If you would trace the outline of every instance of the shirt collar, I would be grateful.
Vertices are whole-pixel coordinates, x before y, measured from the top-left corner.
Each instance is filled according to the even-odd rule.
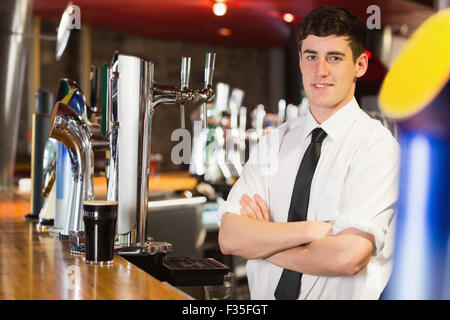
[[[317,127],[321,127],[333,141],[337,139],[348,130],[345,130],[353,123],[356,113],[359,108],[359,106],[355,98],[353,96],[352,100],[336,112],[319,126],[318,122],[314,118],[311,113],[308,106],[305,122],[304,124],[303,139],[305,139],[310,135],[311,131]]]
[[[307,107],[306,116],[305,120],[304,125],[303,135],[302,138],[305,139],[309,136],[313,129],[317,128],[315,127],[320,127],[319,123],[317,122],[311,113],[308,105]]]

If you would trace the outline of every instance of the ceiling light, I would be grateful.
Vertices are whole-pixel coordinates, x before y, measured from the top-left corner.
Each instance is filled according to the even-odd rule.
[[[231,34],[231,30],[227,28],[220,28],[218,31],[218,33],[222,36],[230,36]]]
[[[290,13],[284,13],[282,16],[283,20],[288,23],[290,23],[294,21],[294,15],[293,15]]]
[[[215,0],[212,8],[213,12],[216,16],[221,16],[225,15],[227,11],[227,7],[226,3],[222,0],[217,0],[216,2]]]

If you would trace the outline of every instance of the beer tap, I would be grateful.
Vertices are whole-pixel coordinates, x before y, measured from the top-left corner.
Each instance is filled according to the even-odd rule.
[[[181,68],[181,90],[187,90],[189,87],[189,81],[191,65],[191,58],[189,57],[182,57]],[[180,104],[180,112],[181,124],[181,128],[185,129],[185,108],[184,104]]]
[[[204,89],[207,90],[211,90],[212,84],[212,80],[214,71],[215,63],[215,58],[216,54],[209,52],[211,53],[207,53],[205,63],[204,85]],[[201,107],[201,117],[203,124],[203,128],[207,128],[208,127],[207,120],[207,103],[203,103]]]
[[[234,177],[238,178],[242,170],[241,158],[241,154],[239,146],[239,139],[238,118],[244,95],[244,91],[235,87],[232,91],[231,96],[229,100],[229,105],[231,116],[231,121],[230,125],[231,129],[226,135],[227,143],[227,162]]]
[[[278,103],[278,113],[277,126],[279,126],[285,121],[286,107],[286,102],[284,99],[280,99]]]
[[[246,125],[247,109],[244,105],[240,107],[239,122],[239,137],[238,141],[239,149],[239,157],[240,163],[242,166],[245,162],[246,137]],[[239,167],[239,176],[240,176],[243,166]]]
[[[105,77],[108,86],[105,91],[107,95],[105,108],[107,120],[102,122],[107,125],[106,134],[110,142],[110,162],[108,176],[108,200],[119,201],[117,227],[121,247],[134,247],[140,255],[153,250],[149,245],[147,234],[149,165],[151,138],[152,120],[154,112],[161,107],[173,104],[181,105],[212,102],[214,98],[214,92],[211,88],[214,63],[210,57],[215,54],[207,54],[208,67],[205,71],[205,79],[209,79],[202,90],[188,89],[190,65],[190,58],[182,58],[181,90],[173,86],[157,84],[154,80],[154,64],[150,61],[137,57],[118,54],[112,63],[111,67],[106,66],[107,75]]]
[[[102,130],[66,104],[75,99],[79,99],[81,94],[74,90],[53,108],[49,136],[58,140],[65,144],[70,153],[73,186],[69,202],[69,210],[62,234],[66,235],[71,231],[83,231],[81,212],[83,200],[93,200],[93,149],[110,149],[110,163],[108,169],[108,200],[119,202],[118,211],[117,229],[119,244],[126,247],[137,247],[140,253],[154,252],[155,246],[149,245],[147,234],[148,195],[150,143],[153,113],[161,106],[170,104],[211,103],[214,98],[214,92],[211,88],[214,63],[210,58],[212,54],[207,55],[208,67],[205,71],[207,82],[202,90],[188,90],[189,68],[190,62],[189,58],[183,59],[182,90],[173,86],[161,85],[154,83],[154,64],[150,61],[141,58],[115,53],[111,67],[104,65],[104,100],[106,105],[102,113]],[[170,246],[158,245],[159,250],[165,250]]]
[[[85,200],[93,200],[94,193],[93,188],[94,160],[94,149],[103,148],[107,146],[107,140],[95,133],[93,128],[87,123],[85,119],[71,107],[61,102],[57,102],[54,107],[51,116],[49,132],[49,137],[57,140],[64,144],[68,150],[71,162],[71,166],[72,180],[68,203],[69,205],[63,229],[60,233],[64,236],[68,236],[70,231],[80,232],[84,230],[84,226],[82,220],[82,202]]]

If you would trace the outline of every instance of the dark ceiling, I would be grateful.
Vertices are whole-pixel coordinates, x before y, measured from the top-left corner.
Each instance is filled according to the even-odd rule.
[[[381,10],[381,25],[391,24],[394,28],[404,24],[408,25],[409,34],[434,11],[427,5],[430,1],[420,3],[406,0],[329,0],[325,1],[305,0],[225,0],[228,5],[228,11],[225,16],[217,17],[212,12],[212,0],[74,0],[73,3],[81,8],[81,24],[87,24],[96,27],[138,34],[168,40],[177,40],[232,45],[241,45],[255,47],[265,47],[284,46],[288,43],[291,31],[310,10],[321,5],[339,6],[348,8],[360,17],[364,22],[371,15],[365,12],[369,5],[378,5]],[[49,19],[59,20],[68,2],[64,0],[34,0],[34,15]],[[283,13],[290,13],[294,15],[294,21],[290,23],[285,22],[282,18]],[[222,28],[228,29],[230,34],[225,36],[219,33]]]

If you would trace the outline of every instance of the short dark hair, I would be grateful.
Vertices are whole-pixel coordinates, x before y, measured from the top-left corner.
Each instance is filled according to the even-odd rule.
[[[355,15],[345,8],[322,6],[315,9],[306,16],[297,27],[297,39],[300,52],[301,48],[302,42],[309,35],[314,35],[320,37],[324,37],[332,35],[343,36],[347,37],[352,51],[354,63],[355,61],[364,52],[366,41],[367,30],[365,24]]]

